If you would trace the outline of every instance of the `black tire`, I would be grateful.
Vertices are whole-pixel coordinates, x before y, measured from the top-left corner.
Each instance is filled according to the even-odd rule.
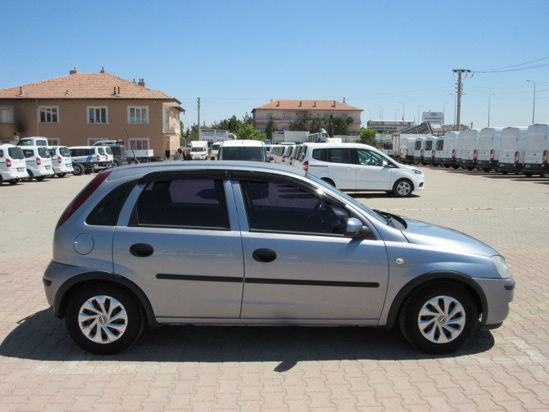
[[[143,331],[144,323],[142,313],[139,305],[134,296],[124,289],[110,284],[99,284],[86,284],[75,291],[69,298],[65,315],[65,323],[70,336],[80,347],[89,352],[97,354],[112,354],[125,350],[137,340]],[[116,299],[122,306],[127,316],[127,321],[122,323],[114,323],[122,320],[116,319],[110,324],[121,327],[125,324],[126,328],[119,336],[115,336],[115,340],[111,342],[101,343],[93,341],[82,332],[79,325],[79,316],[80,310],[87,301],[91,300],[96,308],[100,306],[100,302],[99,297],[107,297],[105,301],[105,307],[112,305],[112,298]],[[102,333],[100,339],[104,340],[107,339],[107,334],[103,331],[107,330],[108,326],[103,326],[99,329],[98,321],[99,315],[92,324],[96,323],[96,325],[90,329],[90,334]],[[116,328],[112,326],[109,330],[116,335]],[[116,312],[116,308],[112,312],[111,316],[115,316],[121,312]],[[89,311],[85,313],[93,313]]]
[[[322,180],[330,185],[334,187],[336,187],[335,183],[331,179],[327,178],[321,178],[321,180]]]
[[[73,175],[77,176],[81,175],[84,171],[82,165],[78,164],[74,164],[73,167]]]
[[[459,165],[452,165],[453,168],[457,170],[459,167]]]
[[[29,176],[26,178],[25,179],[25,180],[30,182],[31,181],[32,181],[34,176],[33,176],[32,172],[28,169],[27,168],[27,172]]]
[[[3,183],[3,179],[1,175],[0,176],[0,185],[4,184]],[[11,184],[11,181],[10,182]]]
[[[444,167],[446,168],[450,168],[450,165],[449,164],[445,164]]]
[[[507,175],[508,173],[508,171],[502,171],[501,170],[502,174]]]
[[[9,183],[11,185],[15,185],[19,183],[20,179],[12,179],[14,180],[10,180]],[[2,180],[0,176],[0,185],[2,182]]]
[[[439,283],[431,286],[426,286],[414,292],[405,302],[401,311],[399,321],[401,330],[406,339],[414,346],[424,352],[436,354],[443,354],[453,352],[462,346],[478,328],[478,309],[470,293],[462,287],[452,284]],[[432,316],[433,321],[429,323],[431,316],[425,316],[423,320],[428,322],[423,329],[425,333],[433,331],[432,340],[425,337],[418,324],[420,311],[432,299],[437,302],[444,302],[435,297],[447,297],[460,304],[461,308],[454,303],[449,306],[446,311],[452,313],[453,308],[459,308],[457,312],[452,316],[454,327],[448,327],[445,320],[438,315]],[[457,333],[449,342],[435,342],[434,340],[442,340],[451,336],[450,329]],[[459,328],[456,323],[462,311],[465,318],[464,324]],[[442,323],[438,325],[439,319]]]
[[[474,168],[472,167],[467,167],[466,169],[469,171],[473,171]]]
[[[36,180],[40,182],[44,180],[45,176],[39,176],[35,178]]]
[[[489,173],[491,169],[489,168],[484,168],[482,169],[485,173]]]
[[[523,174],[527,177],[532,177],[532,173],[525,173]]]
[[[414,189],[413,185],[411,181],[407,179],[399,179],[394,183],[392,191],[393,195],[397,197],[405,197],[410,196]]]
[[[65,177],[66,173],[60,173],[57,175],[60,179],[61,178]]]

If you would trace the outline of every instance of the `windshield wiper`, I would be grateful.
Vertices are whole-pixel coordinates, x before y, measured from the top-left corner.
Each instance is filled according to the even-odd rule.
[[[405,220],[401,217],[397,215],[382,211],[376,209],[372,210],[377,214],[384,218],[390,226],[395,227],[393,221],[397,221],[398,222],[405,228],[407,227]]]

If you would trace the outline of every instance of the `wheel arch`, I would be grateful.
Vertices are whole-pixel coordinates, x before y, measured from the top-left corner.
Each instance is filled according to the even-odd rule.
[[[404,174],[400,175],[397,175],[396,179],[394,180],[393,187],[394,187],[399,181],[404,180],[408,181],[411,185],[412,189],[412,192],[416,190],[416,188],[412,179],[408,176]]]
[[[386,325],[390,327],[394,326],[397,322],[404,304],[409,296],[429,284],[444,283],[450,283],[465,288],[471,295],[477,306],[479,314],[482,314],[482,318],[481,325],[486,322],[488,309],[486,296],[480,286],[468,275],[458,272],[444,271],[446,272],[430,272],[415,278],[408,282],[397,294],[393,300],[389,311]]]
[[[122,276],[104,272],[86,272],[73,277],[63,283],[57,292],[54,301],[54,312],[57,317],[64,318],[68,299],[72,292],[86,283],[106,283],[121,287],[133,295],[137,300],[143,312],[148,326],[151,327],[157,326],[157,324],[151,304],[145,293],[132,281]]]

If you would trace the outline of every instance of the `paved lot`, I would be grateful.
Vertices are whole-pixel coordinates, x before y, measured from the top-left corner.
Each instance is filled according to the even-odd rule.
[[[479,332],[467,346],[453,356],[428,356],[412,351],[396,331],[352,328],[273,328],[165,327],[146,333],[130,351],[114,356],[100,357],[87,354],[74,345],[66,333],[63,323],[48,310],[41,283],[42,274],[50,258],[53,228],[64,207],[91,177],[87,175],[0,188],[0,410],[254,410],[496,410],[549,410],[549,179],[529,179],[425,168],[427,189],[411,199],[396,199],[383,194],[360,194],[355,196],[370,206],[452,227],[470,234],[492,245],[505,255],[518,284],[510,316],[502,328],[489,332]]]

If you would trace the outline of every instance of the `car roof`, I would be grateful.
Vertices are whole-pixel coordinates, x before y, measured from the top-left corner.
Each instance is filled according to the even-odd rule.
[[[228,147],[235,146],[233,147],[244,146],[261,147],[265,146],[264,142],[257,140],[227,140],[223,142],[222,146],[224,147]]]
[[[5,144],[0,144],[0,148],[8,148],[15,147],[19,147],[21,146],[16,146],[12,144],[7,143]]]
[[[288,175],[306,176],[306,171],[289,166],[280,165],[263,162],[245,161],[166,161],[164,162],[156,162],[136,164],[121,166],[109,170],[111,174],[108,179],[128,176],[132,176],[138,178],[150,173],[165,172],[211,170],[235,170],[278,173]]]
[[[369,145],[358,143],[331,143],[309,142],[305,142],[302,144],[312,148],[359,148],[373,150],[378,150],[374,147]]]
[[[83,149],[81,148],[88,149],[94,149],[100,146],[70,146],[69,149]]]

